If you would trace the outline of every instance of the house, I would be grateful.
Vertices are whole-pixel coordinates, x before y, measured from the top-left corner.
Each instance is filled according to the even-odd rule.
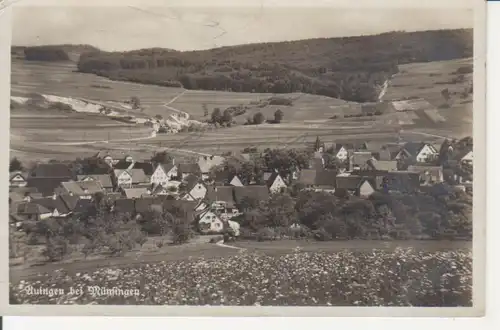
[[[128,161],[122,160],[117,163],[112,167],[115,169],[119,169],[123,170],[132,169],[142,169],[147,176],[151,176],[153,173],[155,169],[152,163],[148,162]]]
[[[189,175],[193,175],[197,176],[201,178],[202,175],[201,170],[198,164],[199,163],[182,163],[178,165],[178,169],[179,173],[181,176],[180,177],[182,180]]]
[[[466,151],[461,153],[458,158],[460,163],[472,166],[473,164],[473,152],[472,150],[468,150]]]
[[[150,183],[148,182],[150,181],[142,169],[128,169],[124,170],[116,169],[113,172],[117,187],[132,187],[133,185]]]
[[[415,172],[419,173],[420,177],[420,185],[426,185],[440,183],[444,181],[443,174],[443,166],[429,166],[413,165],[408,166],[408,171]]]
[[[349,194],[355,195],[361,197],[366,198],[372,195],[375,191],[375,184],[371,178],[364,177],[356,175],[348,175],[346,176],[337,176],[336,181],[336,193],[343,191]]]
[[[224,227],[223,221],[220,218],[214,211],[206,210],[198,216],[199,220],[198,221],[198,227],[200,231],[205,234],[214,233],[219,233],[223,231]]]
[[[336,144],[334,150],[333,149],[334,155],[335,157],[341,161],[346,161],[348,158],[349,153],[348,148],[350,146],[343,144]]]
[[[378,151],[374,152],[375,158],[376,160],[381,161],[395,161],[397,157],[401,150],[401,146],[399,145],[383,145]]]
[[[246,199],[249,199],[257,202],[266,201],[269,197],[269,190],[267,186],[263,185],[250,185],[252,186],[234,187],[233,186],[234,200],[237,206],[242,204]]]
[[[216,173],[215,178],[215,185],[224,185],[239,186],[243,186],[243,184],[239,177],[236,175],[231,174],[229,171],[220,171]]]
[[[15,209],[14,213],[20,216],[25,219],[37,221],[46,219],[52,217],[53,212],[43,206],[32,201],[26,201],[18,204],[16,209]]]
[[[186,193],[182,199],[191,201],[195,201],[204,199],[206,195],[207,191],[207,187],[201,182],[199,178],[193,175],[187,175],[185,181],[185,183],[182,189]]]
[[[94,202],[93,200],[89,199],[78,199],[78,200],[72,212],[73,214],[77,214],[86,213],[92,205]]]
[[[146,188],[122,188],[123,193],[126,198],[128,199],[132,199],[141,198],[145,196],[148,196],[152,193]]]
[[[298,182],[301,183],[308,188],[317,191],[328,191],[333,192],[335,189],[337,172],[334,170],[326,170],[318,171],[309,169],[301,170]]]
[[[157,185],[153,184],[151,188],[151,195],[156,196],[162,196],[170,194],[168,193],[173,193],[173,191],[169,190],[169,188],[160,184]],[[171,187],[170,189],[172,189]]]
[[[276,172],[274,172],[268,177],[266,181],[266,185],[271,193],[276,193],[284,191],[287,187],[287,186],[281,176]]]
[[[51,217],[66,217],[70,215],[73,211],[76,206],[78,201],[78,197],[69,195],[53,195],[52,197],[48,197],[40,199],[33,200],[33,203],[40,205],[47,209],[51,212]]]
[[[369,169],[377,171],[397,171],[398,169],[398,162],[396,161],[378,160],[374,158],[371,158],[367,163]]]
[[[356,170],[360,170],[370,168],[370,166],[368,162],[374,159],[374,158],[371,152],[354,152],[349,158],[349,170],[351,171]]]
[[[77,177],[77,181],[81,182],[90,181],[94,181],[99,182],[105,191],[106,192],[112,192],[114,188],[111,176],[108,174],[94,174],[90,175],[78,175]]]
[[[409,142],[405,144],[396,157],[396,160],[402,160],[409,159],[417,162],[418,163],[425,163],[434,158],[438,157],[439,153],[433,145],[426,143],[421,143]]]
[[[106,192],[99,181],[88,180],[86,181],[74,181],[62,182],[59,187],[55,190],[56,193],[61,194],[69,194],[73,196],[76,196],[82,199],[91,199],[95,194],[100,193],[105,194]]]
[[[202,177],[202,180],[206,180],[209,178],[209,174],[212,168],[222,165],[224,163],[225,159],[224,157],[212,155],[213,156],[203,156],[199,157],[198,161],[198,165],[200,169]]]
[[[38,164],[28,175],[26,188],[27,187],[37,188],[35,189],[44,196],[51,196],[54,192],[57,187],[59,187],[62,182],[66,182],[74,179],[74,176],[71,170],[66,164],[53,163],[47,164]]]
[[[170,164],[157,164],[150,178],[150,182],[153,184],[160,185],[167,185],[170,180],[175,179],[178,175],[178,169],[176,165],[172,164],[168,163]]]
[[[415,172],[405,171],[392,171],[387,174],[384,184],[383,190],[390,192],[391,191],[395,191],[405,193],[414,193],[419,190],[420,186],[420,174]]]
[[[28,173],[21,172],[17,171],[18,172],[11,172],[9,176],[9,186],[12,187],[25,187],[27,184]]]

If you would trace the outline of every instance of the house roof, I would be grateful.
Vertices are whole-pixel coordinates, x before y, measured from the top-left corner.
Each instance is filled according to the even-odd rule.
[[[23,194],[16,192],[9,192],[9,201],[12,202],[18,202],[23,201],[25,196]]]
[[[111,177],[109,174],[94,174],[90,175],[78,175],[77,178],[78,181],[85,181],[88,177],[90,180],[94,180],[97,181],[101,183],[102,187],[107,188],[113,188],[113,185]]]
[[[77,181],[76,183],[79,185],[82,190],[87,192],[89,194],[94,194],[100,192],[104,192],[104,188],[100,182],[98,181]]]
[[[30,172],[29,176],[35,178],[72,178],[73,174],[71,170],[68,165],[60,163],[49,163],[47,164],[37,164],[35,168]]]
[[[176,167],[176,165],[171,163],[157,163],[154,168],[155,171],[157,167],[161,167],[166,175],[172,168]],[[154,171],[153,172],[154,174]]]
[[[118,199],[122,198],[122,194],[119,192],[111,192],[113,193],[108,193],[103,196],[103,199],[109,201],[114,201]]]
[[[124,172],[127,172],[132,178],[132,183],[141,183],[148,182],[148,179],[143,169],[133,169],[127,170],[115,169],[114,172],[115,176],[118,177]]]
[[[387,180],[389,190],[393,190],[403,192],[412,192],[419,189],[420,183],[420,174],[415,172],[405,171],[392,171],[394,172],[389,172],[387,176],[388,180]]]
[[[139,161],[133,162],[127,162],[124,160],[122,160],[112,166],[114,167],[112,168],[125,170],[132,166],[132,169],[142,169],[146,175],[152,175],[155,169],[152,163],[148,162],[137,162]]]
[[[324,162],[323,158],[313,158],[310,162],[311,168],[317,170],[322,170],[324,167]]]
[[[78,196],[72,196],[68,194],[60,194],[59,197],[65,204],[68,208],[69,210],[73,210],[77,205],[78,201],[81,200]]]
[[[78,200],[73,210],[73,213],[83,213],[87,211],[91,206],[93,203],[93,201],[88,199],[78,199]]]
[[[70,212],[73,210],[68,207],[64,201],[60,196],[56,196],[55,198],[50,197],[39,199],[33,200],[33,203],[35,203],[44,207],[50,211],[51,212],[52,212],[56,209],[57,209],[59,213],[65,214]]]
[[[22,202],[17,205],[17,214],[26,215],[36,215],[52,213],[51,211],[42,205],[32,202]]]
[[[234,198],[236,203],[240,203],[244,198],[252,198],[261,201],[267,200],[269,197],[269,190],[267,186],[253,185],[250,186],[234,187]]]
[[[280,175],[276,172],[273,172],[267,179],[265,182],[266,182],[267,187],[271,187],[272,185],[279,176]]]
[[[336,183],[337,171],[333,170],[322,170],[316,172],[315,182],[314,185],[319,186],[328,186],[335,187]]]
[[[229,206],[233,206],[235,205],[235,201],[234,197],[233,190],[236,187],[230,186],[208,186],[207,189],[206,200],[210,202],[221,201],[226,202]]]
[[[390,161],[394,160],[400,151],[401,150],[401,146],[397,145],[385,145],[377,152],[376,153],[378,157],[376,157],[378,160],[383,161]]]
[[[357,189],[362,182],[363,181],[363,177],[356,175],[350,175],[348,176],[337,176],[336,179],[336,187],[339,189],[353,190]]]
[[[379,160],[373,159],[368,161],[368,164],[372,169],[382,171],[396,171],[397,169],[398,163],[399,162],[395,161]]]
[[[9,188],[9,191],[12,192],[18,193],[24,196],[26,194],[28,194],[39,193],[36,187],[24,186],[26,187],[13,187]]]
[[[56,189],[60,186],[62,182],[66,182],[72,179],[69,177],[30,177],[27,181],[27,187],[33,187],[44,196],[52,195]]]
[[[155,200],[151,198],[139,198],[135,200],[135,212],[140,213],[145,213],[151,210],[151,206],[154,204]],[[162,203],[160,202],[159,204],[161,205]]]
[[[202,173],[209,173],[210,170],[215,166],[217,166],[223,164],[225,160],[226,159],[222,157],[213,155],[215,156],[203,156],[198,159],[198,165]]]
[[[408,171],[412,172],[416,172],[420,174],[421,175],[429,175],[434,178],[438,178],[442,176],[443,172],[443,167],[441,166],[425,166],[415,165],[412,165],[408,166]]]
[[[24,172],[19,171],[9,172],[9,180],[11,180],[17,176],[19,175],[20,176],[25,180],[26,180],[29,174],[30,173]]]
[[[172,212],[175,208],[177,208],[184,212],[186,215],[187,219],[191,222],[195,220],[195,208],[197,207],[198,203],[197,201],[175,200],[173,200],[165,199],[162,204],[163,205],[163,209],[168,212]]]
[[[140,198],[144,196],[145,195],[149,195],[148,190],[147,188],[124,188],[123,190],[125,197],[129,199]]]
[[[456,160],[459,161],[463,159],[466,155],[473,151],[473,149],[469,147],[468,148],[464,148],[464,149],[457,152],[455,157],[452,157]]]
[[[201,174],[201,170],[199,165],[197,164],[199,163],[182,163],[178,165],[178,167],[179,171],[184,174],[197,174],[197,175]]]
[[[350,161],[352,165],[359,165],[359,166],[367,164],[368,161],[373,158],[373,156],[371,152],[354,152],[350,158]]]
[[[135,211],[135,203],[134,199],[122,198],[115,200],[114,209],[115,211],[121,213],[134,213]]]
[[[315,185],[316,181],[316,177],[317,171],[314,169],[304,169],[300,171],[298,178],[298,182],[299,182],[305,185]]]
[[[405,144],[404,143],[403,149],[407,151],[411,156],[417,156],[418,154],[426,144],[427,143],[419,142],[409,142]]]

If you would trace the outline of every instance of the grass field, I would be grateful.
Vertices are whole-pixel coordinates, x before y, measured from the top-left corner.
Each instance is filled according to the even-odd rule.
[[[282,124],[266,124],[255,126],[242,126],[174,135],[160,134],[156,137],[147,138],[148,130],[144,125],[130,125],[114,121],[100,115],[74,114],[53,114],[47,112],[13,111],[11,121],[11,154],[25,160],[42,159],[62,159],[93,154],[98,151],[116,149],[134,153],[141,157],[149,158],[154,151],[164,148],[180,156],[194,155],[189,151],[201,153],[220,153],[239,150],[249,146],[272,147],[302,147],[313,142],[318,135],[325,142],[343,140],[373,140],[391,142],[396,141],[398,127],[406,130],[402,137],[407,140],[437,140],[447,137],[459,137],[472,134],[472,95],[462,98],[457,94],[465,88],[471,79],[472,74],[464,74],[464,82],[451,83],[457,77],[456,70],[467,65],[472,60],[460,60],[402,65],[399,73],[393,77],[384,96],[383,100],[399,100],[405,98],[422,98],[431,105],[432,109],[384,114],[379,116],[342,118],[343,116],[361,113],[360,104],[340,100],[322,96],[297,93],[280,95],[293,100],[292,106],[280,106],[270,105],[258,107],[259,102],[269,99],[274,94],[240,93],[216,91],[186,91],[179,88],[171,88],[115,81],[89,74],[76,73],[74,63],[61,64],[29,62],[14,60],[12,64],[12,96],[22,96],[32,92],[93,100],[111,105],[129,100],[133,96],[137,96],[145,108],[145,115],[167,115],[179,110],[189,113],[193,119],[205,119],[204,106],[210,113],[214,109],[240,105],[249,107],[246,113],[234,118],[240,125],[259,110],[268,119],[272,119],[275,111],[280,108],[284,113]],[[440,92],[447,87],[452,94],[450,107],[445,109],[439,106],[444,102]]]

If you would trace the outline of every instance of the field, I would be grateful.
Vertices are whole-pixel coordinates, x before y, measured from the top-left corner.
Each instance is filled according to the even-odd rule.
[[[221,258],[197,259],[150,263],[113,268],[105,267],[92,271],[87,270],[80,272],[53,271],[29,280],[13,281],[10,285],[10,303],[63,304],[137,304],[160,305],[193,305],[332,306],[472,306],[472,257],[469,250],[443,251],[426,251],[397,248],[391,251],[374,249],[370,251],[303,252],[299,249],[285,254],[273,254],[242,252]],[[40,290],[42,283],[52,291],[42,294],[33,294],[30,289]],[[106,292],[95,291],[95,285],[111,290]],[[114,287],[127,291],[112,291]]]
[[[422,98],[430,105],[430,109],[392,112],[376,116],[358,116],[362,113],[360,104],[322,96],[297,93],[279,95],[292,100],[292,106],[267,105],[259,108],[258,104],[274,96],[269,94],[190,90],[114,81],[94,75],[75,72],[75,63],[52,63],[28,62],[17,59],[12,62],[12,96],[19,97],[34,93],[77,98],[117,107],[134,96],[138,97],[145,109],[142,116],[153,116],[159,114],[165,117],[175,112],[186,112],[194,119],[205,120],[204,107],[210,112],[217,107],[222,110],[231,106],[247,107],[247,112],[234,118],[239,125],[228,128],[210,129],[206,131],[152,136],[144,125],[131,125],[118,122],[97,114],[65,114],[35,111],[31,109],[13,110],[11,116],[11,155],[27,161],[47,159],[64,159],[93,154],[99,151],[118,149],[141,158],[149,158],[154,151],[165,149],[179,156],[186,157],[240,150],[249,146],[274,147],[302,147],[311,143],[319,136],[324,141],[354,140],[367,141],[394,142],[398,140],[397,129],[403,129],[401,137],[406,140],[418,140],[424,138],[432,142],[439,142],[446,137],[461,137],[472,134],[472,94],[463,99],[459,94],[472,79],[472,74],[465,74],[462,82],[451,82],[457,77],[456,70],[471,63],[471,59],[400,65],[400,73],[393,76],[383,97],[384,101]],[[284,119],[280,124],[240,125],[257,112],[262,112],[267,119],[271,119],[278,108],[284,112]],[[450,107],[440,108],[444,101],[440,91],[447,87],[451,94]]]

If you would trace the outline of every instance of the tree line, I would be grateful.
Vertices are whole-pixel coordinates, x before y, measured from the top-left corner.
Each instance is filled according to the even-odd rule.
[[[181,52],[161,49],[148,49],[126,52],[88,52],[81,55],[78,65],[78,71],[96,74],[118,80],[123,80],[168,86],[182,86],[187,89],[218,90],[244,92],[286,93],[299,92],[322,95],[360,102],[375,101],[378,96],[379,87],[391,75],[398,72],[398,65],[407,63],[457,59],[472,56],[473,41],[471,29],[416,32],[393,32],[370,36],[315,39],[291,42],[267,43],[226,47],[200,51]]]

